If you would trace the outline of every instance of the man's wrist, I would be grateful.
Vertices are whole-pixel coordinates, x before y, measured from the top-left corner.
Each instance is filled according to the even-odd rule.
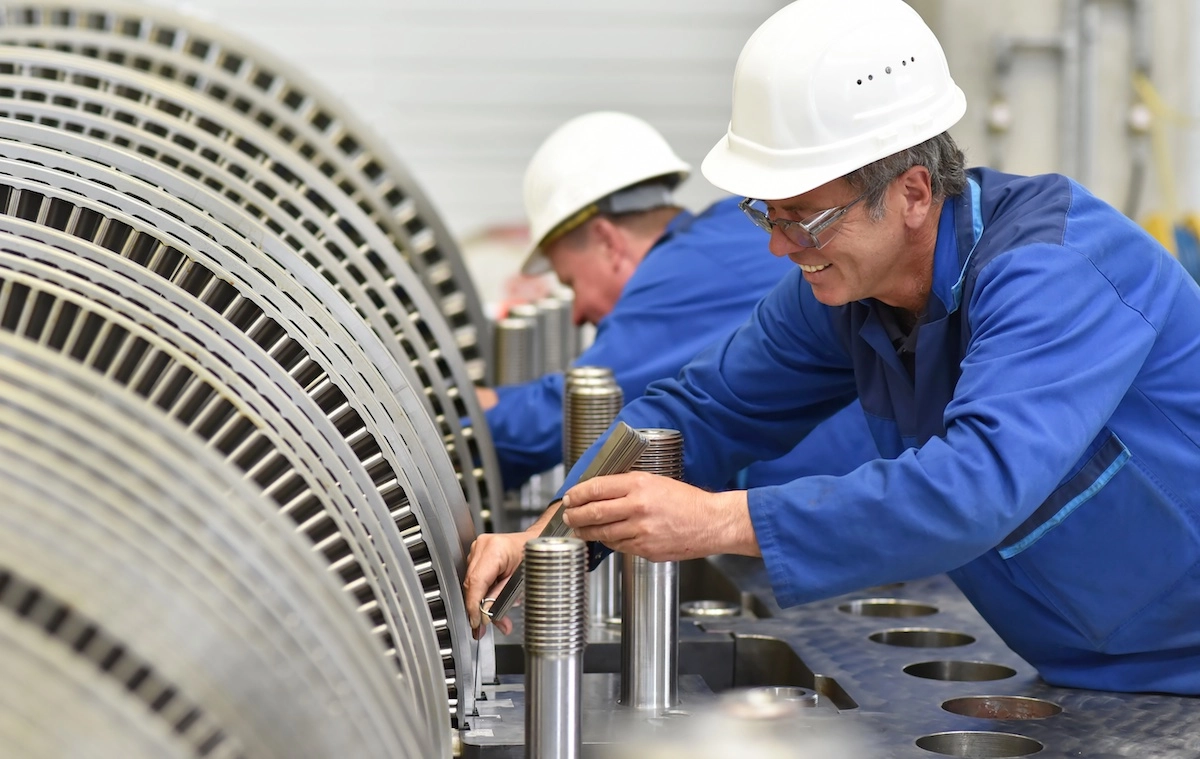
[[[748,506],[748,490],[735,490],[717,494],[720,499],[718,506],[723,517],[721,521],[723,525],[718,537],[722,542],[720,553],[725,553],[752,556],[761,556],[761,550],[758,544]]]

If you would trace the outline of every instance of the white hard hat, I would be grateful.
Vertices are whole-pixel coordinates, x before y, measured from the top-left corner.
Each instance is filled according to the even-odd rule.
[[[533,246],[522,267],[525,274],[541,274],[550,268],[540,249],[545,243],[577,227],[598,212],[617,213],[645,210],[671,204],[670,190],[688,175],[691,167],[677,156],[660,133],[643,120],[627,114],[615,112],[594,112],[573,118],[556,129],[537,150],[525,172],[523,193]],[[655,178],[662,178],[663,182],[635,187]]]
[[[797,0],[774,14],[755,31],[742,50],[734,74],[731,120],[726,136],[709,152],[702,165],[703,174],[713,185],[737,195],[769,200],[791,198],[834,180],[868,164],[921,143],[947,130],[961,118],[967,108],[964,94],[952,81],[941,44],[916,12],[901,0]]]

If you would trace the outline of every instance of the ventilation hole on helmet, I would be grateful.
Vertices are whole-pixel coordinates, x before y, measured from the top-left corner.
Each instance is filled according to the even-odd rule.
[[[902,60],[902,66],[906,66],[908,61]]]
[[[862,85],[863,82],[862,79],[858,79],[857,82],[858,85]]]
[[[915,57],[910,57],[910,61],[915,62]]]
[[[868,78],[869,81],[873,81],[873,75],[869,75]]]
[[[885,72],[886,74],[890,74],[892,71],[891,67],[890,66],[885,68]]]

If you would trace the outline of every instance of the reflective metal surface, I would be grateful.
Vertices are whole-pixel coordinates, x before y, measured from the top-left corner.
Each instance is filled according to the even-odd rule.
[[[649,443],[644,436],[624,423],[620,423],[613,430],[591,463],[581,475],[579,482],[593,477],[627,472]],[[524,566],[518,566],[498,595],[495,603],[486,612],[491,619],[502,619],[524,590]],[[543,528],[541,537],[565,537],[571,530],[562,522],[562,510],[558,509]]]
[[[1041,752],[1044,746],[1036,741],[1016,734],[979,731],[962,731],[935,734],[921,737],[916,740],[917,746],[935,754],[972,759],[994,759],[1025,756]]]
[[[581,691],[583,652],[587,637],[585,582],[587,546],[576,538],[534,538],[526,544],[524,558],[526,589],[524,616],[526,666],[525,691],[526,695],[525,732],[526,758],[531,759],[575,759],[580,756],[582,747]]]
[[[581,366],[568,369],[564,376],[563,401],[563,446],[564,470],[568,471],[589,447],[612,425],[623,404],[623,394],[614,377],[612,370],[606,367]],[[620,556],[614,554],[603,561],[600,566],[588,575],[589,618],[593,625],[614,624],[619,622],[621,611],[621,571],[623,562]]]
[[[315,269],[367,322],[382,342],[421,393],[428,415],[434,420],[474,514],[497,508],[500,491],[498,464],[468,373],[444,318],[406,263],[395,260],[394,246],[355,203],[305,160],[260,124],[236,113],[213,115],[190,90],[128,68],[58,52],[16,48],[0,50],[0,100],[0,117],[88,136],[88,141],[113,145],[137,154],[141,163],[151,158],[197,188],[193,202],[208,194],[220,202],[204,204],[205,209],[230,224],[218,209],[235,206],[240,211],[231,228],[243,233],[258,226],[277,235],[290,251],[280,265]]]
[[[568,471],[599,437],[607,431],[623,406],[623,392],[615,380],[611,370],[606,367],[583,366],[570,368],[564,376],[563,403],[563,454],[564,466]]]
[[[943,660],[914,663],[905,667],[904,672],[912,676],[935,680],[963,682],[980,682],[1010,678],[1016,675],[1016,670],[1006,666],[983,662]]]
[[[543,373],[565,372],[569,367],[570,363],[575,357],[576,348],[574,344],[573,336],[575,331],[571,317],[572,301],[556,297],[540,299],[537,303],[539,315],[539,333],[542,345]]]
[[[587,576],[589,621],[591,625],[619,625],[621,616],[623,556],[614,552],[608,556]]]
[[[101,532],[80,538],[81,525],[29,526],[0,518],[0,588],[31,587],[15,610],[51,632],[66,620],[109,646],[100,667],[163,720],[163,736],[134,723],[117,738],[102,729],[72,748],[0,725],[0,748],[16,755],[175,755],[181,751],[207,756],[448,756],[455,721],[473,712],[475,657],[459,587],[466,549],[500,500],[498,468],[472,384],[485,378],[490,334],[462,262],[431,207],[395,159],[305,78],[270,56],[197,20],[159,9],[81,0],[70,7],[38,2],[0,5],[0,337],[46,353],[97,385],[80,385],[40,413],[43,430],[19,447],[33,405],[18,405],[0,426],[0,479],[49,525],[53,507],[96,490],[97,509],[150,502],[176,531],[146,530],[142,540]],[[90,609],[71,608],[83,584],[58,597],[40,568],[50,560],[17,550],[32,533],[70,545],[98,591]],[[123,392],[138,408],[143,430],[63,423],[84,399],[91,402]],[[140,589],[104,558],[118,551],[176,552],[170,582],[133,560],[155,592],[130,603]],[[46,683],[85,683],[87,672],[21,640],[23,628],[0,625],[0,633],[44,672]],[[213,471],[174,471],[153,446],[162,427],[217,462]],[[130,718],[119,697],[105,707],[66,697],[83,725]],[[275,531],[288,536],[308,564],[270,568]],[[45,717],[30,702],[10,710],[30,724]],[[143,626],[113,625],[122,603]],[[246,520],[245,534],[222,533],[216,522]],[[167,598],[178,599],[178,612],[158,621],[150,609],[172,609]],[[171,669],[179,658],[206,664],[195,672]],[[169,483],[188,495],[150,497]],[[13,677],[37,670],[0,663]],[[315,574],[320,591],[296,592]],[[217,656],[195,648],[221,639]],[[246,508],[239,487],[263,504]],[[90,691],[112,689],[104,674]],[[300,724],[280,731],[283,713]],[[185,528],[182,514],[205,514]],[[209,513],[187,500],[204,496]]]
[[[1062,713],[1062,708],[1056,704],[1040,699],[1012,696],[973,696],[950,699],[942,703],[942,708],[951,713],[986,719],[1007,720],[1043,719]]]
[[[864,591],[788,609],[776,606],[761,561],[739,557],[715,557],[711,562],[734,586],[763,604],[771,616],[754,620],[742,616],[703,624],[713,634],[770,636],[784,647],[757,666],[740,665],[743,672],[762,686],[769,676],[776,684],[812,687],[803,670],[832,678],[856,702],[855,719],[862,729],[878,737],[886,758],[927,759],[935,754],[916,745],[917,738],[945,733],[966,732],[1012,733],[1041,744],[1038,759],[1145,757],[1180,757],[1200,755],[1200,700],[1159,694],[1129,694],[1058,688],[1043,683],[1034,669],[1008,649],[945,575]],[[961,633],[974,641],[957,647],[918,648],[878,644],[870,636],[892,629],[889,620],[849,614],[838,609],[846,603],[882,598],[937,607],[937,613],[920,619],[927,628]],[[1062,708],[1062,712],[1042,719],[991,719],[950,713],[942,705],[953,698],[1010,696],[1038,699]],[[794,651],[795,662],[789,665],[783,651]],[[938,745],[951,745],[961,739],[937,739]]]
[[[496,363],[496,374],[497,384],[508,385],[527,382],[537,377],[538,334],[536,320],[511,316],[497,321],[495,329]]]
[[[373,224],[385,233],[438,302],[475,381],[482,381],[490,358],[488,322],[457,246],[428,199],[395,155],[353,115],[336,106],[336,99],[302,72],[267,51],[199,19],[154,6],[101,3],[96,0],[75,0],[68,6],[50,2],[14,2],[0,8],[0,39],[9,44],[48,48],[123,65],[192,91],[204,103],[201,112],[240,114],[272,131],[279,142],[320,170],[329,184],[362,208]]]
[[[697,577],[713,588],[731,588],[730,597],[741,597],[744,614],[723,618],[681,620],[679,655],[681,673],[702,673],[707,687],[722,693],[731,689],[775,687],[816,693],[819,707],[802,712],[843,726],[849,737],[866,741],[854,752],[815,754],[894,759],[929,759],[935,751],[990,751],[995,739],[1004,751],[1040,744],[1039,759],[1158,757],[1200,757],[1200,701],[1194,698],[1154,694],[1129,694],[1058,688],[1045,684],[1031,667],[1007,648],[946,576],[894,584],[787,609],[776,606],[762,561],[741,557],[723,556],[684,564],[684,587],[694,587]],[[593,628],[585,656],[584,752],[610,747],[616,756],[716,756],[707,749],[719,745],[719,735],[672,734],[668,745],[636,744],[632,727],[612,728],[614,718],[588,705],[588,678],[620,671],[619,642],[614,631]],[[891,628],[892,620],[845,613],[840,606],[883,599],[934,607],[939,611],[920,619],[932,629],[962,632],[975,641],[949,649],[880,645],[869,636]],[[485,722],[493,738],[465,738],[466,756],[517,756],[504,747],[505,736],[521,751],[521,733],[501,731],[499,717]],[[513,640],[500,640],[497,649],[500,674],[518,672],[523,656]],[[651,720],[659,732],[682,722],[673,709]],[[681,710],[695,713],[687,686],[688,675],[681,675]],[[746,732],[739,745],[745,749],[767,734]],[[972,713],[963,715],[945,707],[963,703]],[[983,733],[1008,734],[1019,739],[979,737]],[[632,745],[624,755],[615,743]],[[926,737],[929,750],[916,743]]]
[[[136,266],[117,258],[101,269],[63,251],[79,249],[79,240],[20,220],[0,216],[0,330],[53,351],[151,403],[213,449],[259,488],[320,550],[389,657],[406,676],[429,730],[444,723],[444,712],[430,708],[445,686],[425,673],[440,671],[438,647],[419,577],[400,540],[388,540],[391,516],[360,463],[313,401],[300,392],[290,392],[254,362],[258,347],[233,330],[216,337],[177,306],[128,284],[138,276]],[[54,247],[34,242],[39,236],[54,241]],[[300,430],[306,433],[293,438],[286,433]],[[39,307],[45,317],[33,317]]]
[[[10,731],[5,752],[23,756],[77,755],[120,746],[136,756],[178,755],[180,744],[194,754],[324,756],[343,750],[362,756],[426,756],[437,750],[412,720],[417,711],[401,680],[378,668],[379,645],[358,622],[345,595],[275,509],[216,454],[134,395],[34,342],[0,333],[0,494],[0,627],[13,646],[0,649],[0,660],[20,655],[22,663],[3,667],[31,678],[7,682],[6,693],[20,692],[26,705],[14,708],[45,729],[22,743]],[[70,679],[104,698],[103,702],[68,697],[48,711],[34,706]],[[93,731],[94,715],[103,710],[127,723]],[[114,691],[125,691],[142,708],[130,710]]]
[[[679,591],[679,562],[653,562],[639,556],[627,554],[623,558],[621,637],[622,656],[620,704],[635,709],[664,712],[678,704]],[[682,476],[683,438],[679,430],[641,429],[648,444],[631,469],[679,480]]]
[[[741,609],[739,604],[709,599],[701,600],[685,601],[680,604],[680,614],[685,617],[704,618],[718,618],[741,615]]]
[[[871,617],[902,618],[921,617],[936,614],[939,609],[929,605],[883,598],[881,599],[863,599],[840,605],[839,610],[845,613]]]
[[[31,218],[61,218],[70,235],[89,241],[78,252],[102,267],[119,257],[141,264],[140,285],[172,301],[174,292],[196,292],[178,301],[193,317],[226,322],[248,336],[330,416],[367,470],[403,537],[397,536],[427,580],[425,594],[438,630],[452,709],[459,709],[456,671],[472,672],[470,647],[450,643],[470,639],[457,576],[474,529],[458,483],[425,408],[403,370],[346,302],[334,294],[316,296],[330,285],[315,273],[281,271],[277,262],[290,256],[283,242],[267,237],[255,248],[230,225],[211,224],[202,231],[178,221],[196,213],[182,198],[204,193],[167,171],[102,145],[90,144],[72,134],[12,121],[0,146],[9,212]],[[208,210],[234,218],[239,212],[211,198]],[[85,162],[62,150],[84,151],[94,158]],[[31,146],[32,142],[55,146],[58,151]],[[173,193],[156,192],[155,187],[175,188]]]
[[[623,596],[621,624],[622,658],[620,703],[630,708],[654,711],[661,711],[674,707],[678,701],[678,564],[674,562],[653,562],[626,553],[623,557]]]

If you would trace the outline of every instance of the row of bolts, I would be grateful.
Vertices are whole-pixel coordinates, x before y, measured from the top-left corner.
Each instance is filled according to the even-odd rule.
[[[678,636],[679,568],[677,562],[654,563],[637,556],[614,554],[588,575],[586,545],[577,538],[542,538],[530,540],[525,547],[524,645],[526,664],[526,756],[531,759],[574,759],[582,753],[582,669],[589,619],[604,624],[621,624],[621,705],[659,714],[678,705]],[[508,318],[496,322],[497,382],[503,385],[528,381],[547,372],[563,371],[563,461],[566,472],[609,429],[623,405],[623,392],[608,367],[567,367],[578,350],[578,331],[570,322],[571,301],[552,298],[510,309]],[[649,443],[631,469],[682,479],[683,437],[677,430],[639,430]]]
[[[526,759],[576,759],[582,752],[582,689],[583,651],[587,636],[589,603],[585,580],[588,549],[580,539],[544,537],[528,541],[525,550],[525,584],[524,623],[526,722]],[[620,703],[628,708],[660,714],[678,705],[679,566],[677,562],[653,562],[637,556],[613,554],[591,575],[596,578],[604,567],[619,567],[621,646]],[[638,430],[650,443],[631,469],[681,479],[683,437],[677,430],[647,429]],[[603,601],[611,601],[614,595],[609,588]],[[603,586],[612,576],[599,575]],[[600,604],[601,613],[610,611]]]
[[[494,372],[497,385],[511,385],[527,382],[549,374],[566,372],[581,350],[584,338],[581,329],[573,324],[573,300],[568,294],[509,307],[506,317],[494,323]],[[500,513],[488,515],[494,527],[501,531],[523,530],[540,515],[550,497],[561,486],[566,469],[559,465],[546,472],[535,475],[518,490],[507,494]],[[568,460],[564,447],[564,460]]]

